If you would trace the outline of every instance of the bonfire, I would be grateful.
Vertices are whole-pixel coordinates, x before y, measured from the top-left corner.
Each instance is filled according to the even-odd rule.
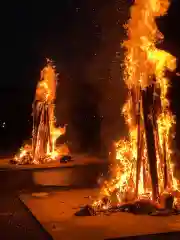
[[[128,92],[127,100],[124,105],[122,110],[129,132],[128,139],[121,139],[116,144],[116,164],[113,168],[113,173],[111,179],[105,182],[100,192],[100,197],[88,208],[91,215],[99,213],[97,212],[126,211],[134,212],[144,210],[150,214],[165,214],[179,213],[179,199],[178,180],[174,177],[173,168],[174,168],[172,156],[173,152],[172,144],[175,134],[174,130],[175,126],[175,118],[171,112],[170,105],[168,98],[169,80],[167,77],[167,71],[174,71],[176,68],[176,58],[169,53],[163,50],[157,48],[157,44],[163,40],[163,35],[158,29],[156,23],[156,18],[165,15],[169,7],[169,0],[135,0],[130,10],[130,19],[125,27],[128,39],[124,41],[123,46],[125,48],[124,71],[124,79]]]
[[[54,111],[55,109],[55,105],[54,103],[56,96],[57,75],[55,67],[51,60],[47,59],[47,65],[42,69],[41,73],[40,80],[37,85],[35,97],[33,104],[33,123],[32,140],[32,144],[26,144],[20,149],[19,153],[15,156],[13,161],[18,164],[36,164],[43,163],[51,161],[58,159],[63,156],[70,154],[68,148],[65,143],[59,147],[56,146],[56,140],[61,136],[65,134],[66,128],[66,124],[62,127],[56,127],[56,120]]]

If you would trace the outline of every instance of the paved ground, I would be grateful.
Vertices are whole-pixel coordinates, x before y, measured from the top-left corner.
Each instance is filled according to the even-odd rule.
[[[124,238],[125,237],[120,238],[106,239],[109,240],[179,240],[180,238],[180,233],[171,232],[171,233],[156,234],[148,235],[140,236],[126,237]]]
[[[117,238],[129,240],[130,239],[139,239],[143,240],[156,239],[180,239],[180,234],[176,233],[166,234],[170,232],[180,231],[180,216],[158,217],[154,217],[146,215],[135,215],[128,213],[117,213],[109,215],[91,216],[75,216],[74,214],[79,211],[81,206],[92,203],[95,198],[96,200],[99,193],[99,189],[70,189],[72,190],[60,191],[51,191],[51,193],[35,194],[22,194],[21,199],[26,205],[37,219],[51,235],[54,240],[64,239],[69,240],[83,239],[90,240],[116,239]],[[156,234],[155,236],[148,236],[148,234]],[[166,233],[162,235],[156,235],[158,233]],[[128,236],[138,236],[138,235],[142,237],[130,237]]]
[[[19,199],[18,197],[21,192],[48,191],[52,191],[55,187],[44,187],[36,186],[32,180],[33,178],[31,169],[25,169],[31,167],[20,166],[16,167],[16,165],[8,166],[8,161],[6,160],[0,162],[0,183],[1,181],[0,188],[0,239],[4,240],[5,239],[11,240],[12,239],[37,240],[35,239],[41,240],[52,239],[46,231],[42,229],[41,225],[40,225],[25,206]],[[89,159],[85,159],[83,162],[84,164],[88,163]],[[53,168],[58,163],[54,163],[51,167]],[[93,158],[90,158],[91,162],[93,162]]]
[[[5,239],[11,240],[15,239],[34,240],[47,240],[52,239],[49,235],[49,234],[44,231],[40,225],[32,216],[23,205],[15,194],[5,193],[1,192],[0,203],[0,239],[4,240]],[[2,185],[2,180],[1,183]]]
[[[36,240],[36,239],[40,240],[53,239],[49,235],[41,226],[27,209],[18,198],[20,193],[37,192],[41,191],[45,192],[49,192],[56,191],[55,188],[50,187],[46,188],[38,187],[34,186],[30,179],[30,177],[24,178],[25,176],[30,175],[30,171],[28,171],[23,175],[23,179],[19,175],[18,171],[15,171],[13,175],[11,171],[0,171],[0,183],[1,181],[0,188],[0,239],[4,240],[5,239],[11,240],[12,239],[25,239]],[[123,240],[146,240],[153,239],[155,240],[180,239],[180,233],[165,233],[165,234],[144,236],[136,237],[130,237],[116,238]],[[91,231],[96,231],[96,226],[93,230],[92,228]],[[109,240],[111,239],[109,236]]]
[[[14,240],[18,239],[29,240],[48,240],[52,239],[50,235],[46,232],[22,203],[19,199],[19,195],[21,191],[32,191],[35,187],[29,179],[31,178],[24,178],[24,181],[22,181],[22,177],[18,174],[12,174],[10,170],[5,171],[1,169],[0,172],[0,240]]]

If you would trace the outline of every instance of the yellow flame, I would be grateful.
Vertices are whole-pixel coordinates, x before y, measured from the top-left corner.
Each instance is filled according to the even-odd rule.
[[[124,80],[128,89],[128,98],[122,110],[126,123],[129,129],[129,140],[121,140],[117,143],[116,156],[118,166],[115,171],[116,173],[108,183],[106,183],[101,191],[100,199],[104,196],[110,197],[115,189],[120,193],[120,202],[124,201],[124,196],[130,193],[133,194],[136,190],[136,180],[138,143],[138,125],[136,120],[138,113],[140,107],[140,132],[143,139],[143,149],[141,159],[140,176],[138,188],[138,196],[133,195],[138,198],[148,193],[151,199],[152,193],[152,188],[150,179],[146,144],[142,109],[142,105],[139,99],[140,89],[144,89],[154,84],[155,91],[159,89],[159,99],[160,97],[159,111],[156,116],[157,120],[157,124],[156,139],[160,139],[156,143],[157,168],[159,183],[159,190],[161,194],[165,191],[163,183],[165,177],[162,169],[164,165],[162,157],[166,154],[166,159],[168,171],[168,188],[172,190],[177,188],[177,182],[173,175],[172,153],[171,142],[174,135],[174,131],[173,127],[175,123],[175,119],[170,110],[169,105],[169,101],[167,97],[169,82],[166,76],[166,70],[174,71],[176,67],[176,58],[169,53],[156,47],[156,44],[163,39],[163,35],[159,31],[156,24],[155,18],[166,14],[169,7],[169,0],[135,0],[133,5],[130,10],[131,17],[125,26],[128,38],[122,45],[125,49],[124,72]],[[101,205],[103,201],[99,200],[93,203],[94,208]],[[152,118],[152,115],[148,117]]]
[[[41,73],[40,80],[37,85],[36,91],[35,100],[47,105],[48,106],[48,110],[49,124],[48,122],[50,133],[50,137],[47,142],[47,148],[44,157],[49,159],[50,160],[54,160],[59,156],[61,155],[61,151],[56,146],[56,141],[60,136],[65,134],[66,130],[66,124],[63,128],[58,128],[54,125],[56,125],[56,120],[54,112],[55,107],[54,102],[54,101],[56,97],[56,86],[57,74],[55,68],[55,66],[53,65],[51,60],[47,59],[47,65],[42,69]],[[43,140],[44,136],[41,132],[43,127],[46,127],[40,121],[39,128],[41,127],[37,134],[38,135],[37,139],[38,139],[36,144],[35,153],[36,156],[35,159],[32,155],[32,148],[30,145],[27,149],[27,145],[21,148],[18,156],[15,156],[15,159],[20,162],[22,161],[23,157],[27,156],[28,152],[29,153],[31,158],[34,158],[32,161],[33,163],[38,164],[39,162],[39,154],[41,151],[42,145],[41,141]],[[39,111],[37,108],[35,111]],[[33,135],[34,133],[34,128],[33,130]]]

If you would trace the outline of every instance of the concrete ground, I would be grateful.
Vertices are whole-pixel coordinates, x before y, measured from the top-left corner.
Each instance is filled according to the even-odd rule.
[[[11,240],[15,239],[40,240],[48,240],[52,239],[51,237],[41,226],[32,216],[30,212],[25,208],[19,199],[16,195],[17,194],[5,193],[1,192],[0,203],[0,239],[4,240],[6,239]]]
[[[50,235],[45,231],[25,206],[19,199],[19,195],[24,192],[28,193],[36,191],[37,192],[46,191],[50,192],[57,188],[56,183],[60,181],[61,184],[61,177],[57,179],[58,175],[66,174],[66,171],[75,167],[78,169],[78,174],[83,172],[84,166],[87,168],[87,164],[91,164],[86,171],[87,176],[87,170],[89,171],[89,175],[93,175],[92,172],[96,175],[91,178],[97,177],[98,172],[96,165],[97,161],[101,166],[101,161],[93,158],[88,158],[84,156],[80,156],[77,161],[62,165],[57,162],[48,165],[38,166],[23,166],[9,165],[9,159],[4,159],[0,160],[0,227],[0,239],[4,240],[5,239],[11,240],[12,239],[26,239],[41,240],[52,239]],[[94,184],[89,176],[87,179],[88,182],[82,183],[86,185],[89,184],[89,185]],[[66,188],[69,183],[67,179]],[[54,183],[50,178],[54,178]],[[76,184],[79,185],[79,179]],[[58,190],[59,189],[63,188],[58,186]],[[73,174],[73,178],[77,178]],[[59,170],[62,172],[59,174]],[[42,184],[45,182],[45,186]],[[51,181],[46,181],[49,179]],[[53,183],[53,186],[50,185]]]
[[[22,172],[18,169],[14,170],[10,170],[6,164],[6,169],[0,167],[0,223],[0,239],[27,239],[40,240],[53,239],[45,229],[48,229],[48,225],[52,229],[55,235],[58,235],[58,239],[68,239],[66,233],[58,234],[63,231],[61,230],[66,228],[66,223],[59,222],[56,216],[60,210],[62,213],[66,208],[72,216],[72,211],[77,211],[80,204],[86,204],[86,201],[90,201],[91,189],[87,189],[85,194],[82,190],[71,190],[66,187],[47,186],[37,185],[32,180],[33,170],[26,171],[25,168]],[[154,232],[148,229],[149,227],[156,232],[164,232],[165,224],[161,221],[169,221],[170,227],[166,230],[166,233],[160,234],[128,237],[133,235],[134,230],[132,226],[136,220],[131,220],[130,216],[119,218],[117,214],[112,221],[110,216],[107,216],[105,222],[106,222],[105,227],[107,233],[110,224],[114,228],[109,231],[117,233],[115,235],[111,234],[106,234],[103,239],[120,239],[128,240],[132,239],[137,240],[137,239],[142,240],[156,239],[160,240],[175,239],[180,239],[180,233],[174,231],[180,231],[180,217],[178,217],[178,221],[166,217],[162,220],[156,217],[155,223],[153,223],[154,217],[151,217],[152,224],[148,225],[146,219],[140,219],[139,227],[147,229],[149,234]],[[45,194],[43,197],[32,196],[32,193],[37,193],[40,192],[44,192],[49,194],[49,196],[53,196],[50,201],[55,198],[55,193],[63,194],[62,197],[56,197],[57,204],[52,203],[49,205],[54,205],[54,211],[50,211],[52,217],[56,218],[49,224],[44,224],[44,229],[23,203],[19,200],[18,196],[26,196],[26,201],[29,195],[29,197],[39,203],[42,199],[48,199]],[[100,224],[94,217],[90,217],[93,226],[88,231],[87,226],[89,222],[86,217],[79,218],[74,216],[75,221],[75,225],[71,219],[69,223],[71,228],[71,239],[75,239],[74,236],[78,236],[79,232],[85,236],[92,234],[97,235],[98,230],[97,230]],[[76,197],[71,196],[67,197],[67,192],[74,195],[74,191],[81,191],[83,194],[80,203],[76,204]],[[129,226],[129,230],[126,229],[127,234],[122,234],[124,230],[121,225],[121,221],[126,221],[131,223],[129,224],[124,224]],[[67,204],[65,209],[64,208],[65,202],[69,202],[70,206],[75,203],[74,209],[69,208]],[[46,214],[49,208],[45,207],[43,211],[44,219],[48,217]],[[94,174],[92,173],[95,166],[88,167],[90,176]],[[86,182],[82,185],[90,187],[91,183]],[[155,229],[158,221],[160,225],[160,230]],[[43,203],[37,209],[42,210]],[[63,200],[62,198],[68,198],[68,201]],[[68,190],[64,194],[64,189]],[[61,218],[64,214],[60,214]],[[102,236],[103,228],[100,236]],[[95,238],[99,240],[103,238]],[[98,175],[95,173],[94,177]],[[92,181],[92,179],[86,178],[88,179]],[[85,228],[82,228],[83,224]],[[146,234],[147,232],[141,233]],[[70,229],[68,229],[69,233]]]
[[[35,193],[33,194],[22,194],[20,198],[46,230],[50,233],[54,240],[63,239],[70,240],[83,239],[90,240],[117,239],[121,237],[120,239],[133,239],[133,236],[139,236],[139,239],[157,239],[161,239],[159,233],[165,233],[162,235],[163,239],[179,239],[180,235],[178,232],[180,229],[180,216],[158,217],[154,217],[146,215],[136,215],[128,213],[115,213],[110,215],[90,216],[75,216],[75,214],[83,205],[90,204],[98,197],[99,189],[70,189],[72,190],[60,191],[53,191],[40,194]],[[177,232],[169,235],[166,233],[173,232]],[[147,236],[150,234],[157,234],[154,236]]]

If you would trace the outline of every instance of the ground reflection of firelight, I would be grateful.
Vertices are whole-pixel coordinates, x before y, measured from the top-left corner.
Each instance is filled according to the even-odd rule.
[[[156,43],[163,40],[163,35],[158,29],[155,20],[156,18],[166,14],[169,7],[169,0],[135,0],[133,5],[130,10],[131,17],[126,26],[128,40],[124,41],[123,46],[125,49],[124,72],[124,78],[128,91],[128,98],[122,110],[126,123],[129,129],[129,139],[123,139],[116,143],[116,154],[117,166],[114,166],[113,175],[110,181],[106,182],[101,190],[99,199],[92,204],[88,209],[92,215],[104,211],[117,211],[143,212],[160,215],[167,214],[178,213],[179,198],[178,183],[173,174],[172,152],[172,143],[174,136],[175,119],[170,110],[169,103],[167,96],[169,84],[169,80],[166,76],[166,71],[174,71],[176,67],[176,58],[167,52],[156,48]]]
[[[47,64],[41,72],[41,76],[37,86],[36,91],[35,99],[33,105],[33,121],[32,144],[30,145],[26,144],[21,148],[19,153],[14,157],[14,162],[20,164],[36,164],[48,162],[56,159],[64,155],[68,155],[69,153],[68,147],[65,144],[58,148],[56,145],[56,141],[61,135],[65,134],[66,128],[66,124],[63,128],[58,128],[55,126],[56,122],[54,111],[55,106],[54,101],[56,97],[56,93],[57,75],[54,64],[51,60],[47,59]]]

